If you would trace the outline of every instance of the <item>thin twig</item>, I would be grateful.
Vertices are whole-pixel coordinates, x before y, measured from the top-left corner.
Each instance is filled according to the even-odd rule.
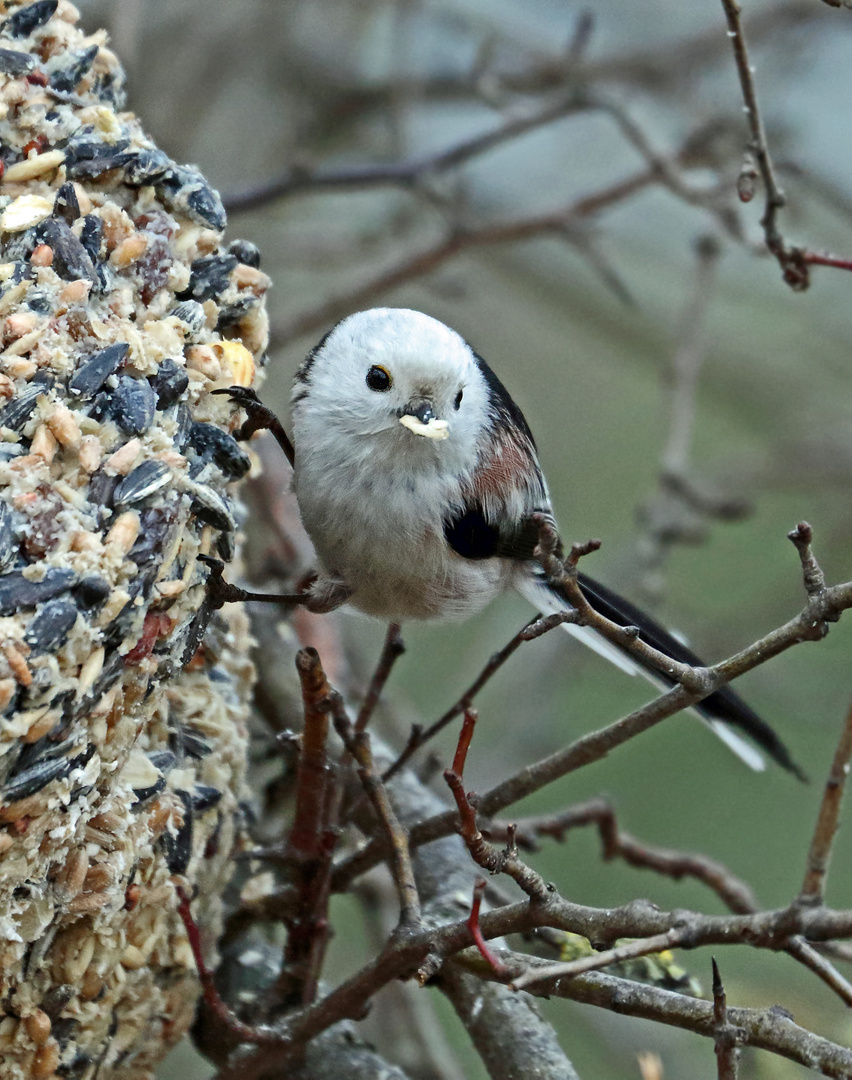
[[[388,627],[382,652],[367,693],[359,710],[354,727],[356,732],[360,732],[364,730],[372,717],[390,673],[396,661],[406,650],[400,634],[400,625],[392,622]]]
[[[399,933],[406,934],[420,927],[420,901],[411,861],[407,831],[398,819],[381,778],[376,774],[368,733],[355,731],[341,707],[334,715],[334,725],[347,750],[357,764],[359,778],[366,794],[375,811],[385,837],[393,852],[391,866],[400,901]]]
[[[199,929],[191,913],[189,897],[181,885],[175,885],[178,898],[178,912],[183,922],[195,962],[206,1006],[220,1023],[240,1042],[256,1044],[278,1043],[281,1037],[279,1033],[268,1027],[254,1027],[243,1023],[222,999],[216,987],[213,974],[208,968],[204,959]]]
[[[649,1019],[714,1039],[716,1022],[713,1003],[649,985],[599,972],[563,981],[557,980],[540,987],[533,985],[528,992],[550,998],[557,997],[579,1001],[625,1015]],[[795,1024],[784,1010],[776,1008],[756,1009],[727,1007],[728,1022],[737,1030],[739,1044],[765,1050],[819,1071],[821,1075],[846,1080],[852,1075],[852,1050],[821,1037]],[[499,949],[498,957],[513,976],[527,970],[530,965],[544,965],[548,962]],[[494,979],[490,970],[476,953],[470,950],[454,961],[486,979]]]
[[[809,265],[822,265],[852,271],[852,260],[845,258],[811,252],[806,249],[788,244],[778,226],[778,213],[786,204],[786,197],[778,182],[772,162],[753,78],[753,72],[741,19],[741,8],[737,0],[721,0],[728,26],[747,119],[751,135],[747,150],[759,172],[765,193],[765,204],[761,224],[767,249],[776,259],[782,271],[784,281],[795,291],[804,291],[810,284]],[[751,189],[746,185],[744,202],[751,199]],[[743,188],[739,195],[743,199]]]
[[[596,971],[611,965],[677,947],[681,942],[681,936],[677,930],[671,930],[661,934],[634,941],[570,961],[555,963],[545,967],[538,966],[513,978],[511,984],[514,989],[519,990],[544,980],[557,978],[566,979],[592,971]]]
[[[852,984],[838,972],[834,965],[811,944],[802,937],[794,936],[789,942],[786,948],[787,953],[819,977],[847,1006],[852,1006]]]
[[[503,966],[489,947],[482,934],[479,922],[481,904],[487,883],[485,879],[479,878],[474,885],[470,914],[467,923],[469,929],[475,945],[498,979],[504,977],[505,973]]]
[[[478,800],[478,812],[484,816],[494,815],[559,778],[606,756],[613,750],[674,714],[696,703],[723,684],[760,665],[802,641],[822,638],[826,625],[852,606],[852,585],[851,581],[826,588],[822,593],[810,597],[800,614],[727,659],[697,674],[697,688],[688,690],[685,685],[676,686],[648,704],[606,727],[582,737],[566,747],[499,783]],[[352,879],[384,859],[388,850],[382,840],[373,840],[359,851],[343,860],[335,869],[333,883],[334,890],[344,889]],[[453,833],[457,820],[455,811],[446,811],[413,826],[410,832],[410,842],[414,847]]]
[[[833,845],[839,825],[839,816],[852,756],[852,703],[850,703],[826,784],[811,844],[808,852],[805,877],[799,897],[799,902],[807,904],[823,903],[825,884],[831,858]]]
[[[633,867],[648,869],[675,880],[689,877],[700,881],[714,892],[732,911],[745,914],[758,910],[756,900],[750,887],[722,864],[706,856],[663,848],[640,841],[620,828],[615,810],[607,799],[598,797],[551,815],[519,820],[514,827],[516,843],[530,850],[537,850],[536,837],[549,836],[561,842],[570,829],[590,825],[596,825],[600,835],[604,860],[622,859]],[[507,826],[497,820],[481,826],[484,834],[492,840],[504,837]]]
[[[825,576],[812,551],[813,531],[810,525],[803,521],[798,524],[795,529],[788,533],[788,537],[797,549],[801,561],[805,591],[810,596],[817,595],[825,589]]]
[[[445,172],[460,167],[500,146],[573,114],[596,107],[596,103],[587,99],[574,88],[566,92],[562,91],[557,98],[522,115],[505,120],[492,130],[481,133],[435,154],[408,161],[349,167],[327,172],[313,172],[304,168],[293,168],[264,186],[228,197],[224,204],[229,214],[255,209],[297,193],[322,191],[361,190],[390,185],[413,187]]]
[[[544,617],[538,616],[525,625],[505,646],[492,656],[474,681],[456,702],[436,721],[424,730],[419,724],[412,727],[406,747],[382,775],[386,782],[399,771],[417,751],[455,719],[471,707],[474,700],[482,689],[522,644],[534,640],[558,626],[573,619],[573,613],[565,612]]]
[[[464,723],[460,734],[452,768],[444,771],[444,778],[456,802],[460,820],[459,832],[471,856],[478,865],[493,874],[504,873],[511,877],[531,899],[536,900],[546,897],[550,889],[542,877],[520,860],[512,831],[510,831],[506,848],[501,851],[487,841],[478,828],[472,794],[465,792],[463,784],[463,772],[477,717],[476,709],[468,708],[465,712]]]
[[[333,692],[328,683],[317,651],[308,647],[297,654],[296,663],[301,685],[304,714],[304,725],[297,773],[294,817],[282,857],[289,869],[295,898],[286,921],[288,929],[281,972],[275,988],[278,1000],[285,1004],[307,1004],[314,999],[329,935],[328,907],[331,862],[337,837],[336,820],[336,775],[328,760],[328,708]]]

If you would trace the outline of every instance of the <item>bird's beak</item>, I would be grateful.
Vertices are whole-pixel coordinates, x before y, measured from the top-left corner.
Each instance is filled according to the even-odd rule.
[[[429,438],[440,440],[446,439],[449,434],[449,426],[446,420],[435,418],[431,402],[427,400],[419,400],[408,403],[398,421],[411,432]]]

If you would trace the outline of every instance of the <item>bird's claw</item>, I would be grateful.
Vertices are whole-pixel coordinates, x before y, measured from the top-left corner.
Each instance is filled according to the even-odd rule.
[[[224,578],[224,564],[221,560],[202,554],[196,556],[197,561],[207,566],[210,571],[206,582],[207,600],[210,607],[214,610],[218,610],[227,603],[236,602],[244,599],[245,591],[228,582]]]

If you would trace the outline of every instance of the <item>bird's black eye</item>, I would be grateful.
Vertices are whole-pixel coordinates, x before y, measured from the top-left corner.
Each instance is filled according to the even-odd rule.
[[[463,397],[463,390],[460,390],[457,395],[454,402],[454,406],[455,410],[459,410]]]
[[[368,387],[372,390],[378,392],[385,392],[389,390],[392,384],[392,379],[388,371],[383,367],[374,365],[367,371],[366,382]]]

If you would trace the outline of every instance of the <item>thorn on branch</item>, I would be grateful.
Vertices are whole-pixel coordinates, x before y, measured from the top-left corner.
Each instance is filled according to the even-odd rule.
[[[712,957],[714,1009],[714,1021],[713,1036],[717,1060],[718,1080],[737,1080],[737,1048],[738,1030],[729,1023],[728,1018],[726,996],[716,960]]]

